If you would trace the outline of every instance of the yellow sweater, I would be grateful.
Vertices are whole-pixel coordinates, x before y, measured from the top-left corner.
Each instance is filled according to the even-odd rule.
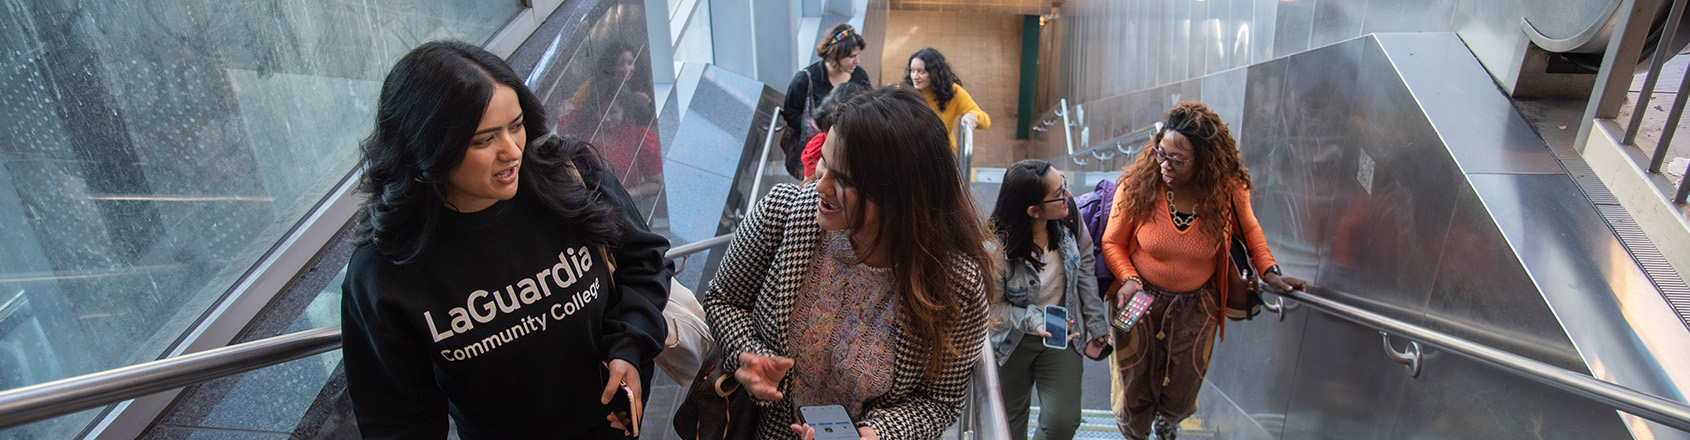
[[[981,109],[966,91],[959,85],[952,84],[954,95],[947,104],[944,111],[939,111],[937,97],[931,90],[921,92],[932,110],[937,113],[945,125],[954,151],[957,147],[956,128],[961,116],[966,113],[974,113],[978,120],[977,129],[988,129],[991,123],[989,115]]]

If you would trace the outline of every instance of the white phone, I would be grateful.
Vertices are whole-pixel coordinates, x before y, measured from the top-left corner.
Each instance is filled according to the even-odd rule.
[[[860,440],[859,434],[844,407],[840,405],[820,405],[818,406],[804,406],[800,408],[801,414],[805,423],[816,431],[815,440]]]

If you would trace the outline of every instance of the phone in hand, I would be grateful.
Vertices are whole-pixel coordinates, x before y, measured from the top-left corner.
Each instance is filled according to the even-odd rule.
[[[805,424],[816,430],[814,440],[859,440],[860,436],[855,426],[844,407],[840,405],[821,405],[817,406],[804,406],[799,408]]]
[[[1048,305],[1043,307],[1045,312],[1045,332],[1050,335],[1044,338],[1044,345],[1051,348],[1066,349],[1068,345],[1069,334],[1068,327],[1068,312],[1065,307],[1053,305]]]
[[[1127,305],[1120,310],[1111,322],[1114,326],[1124,331],[1130,332],[1134,324],[1147,312],[1154,300],[1153,296],[1141,290],[1135,293],[1134,297],[1129,301]]]

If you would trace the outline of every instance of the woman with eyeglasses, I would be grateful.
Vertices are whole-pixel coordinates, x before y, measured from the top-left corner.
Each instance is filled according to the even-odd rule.
[[[1109,333],[1104,300],[1097,293],[1092,239],[1080,223],[1062,173],[1043,160],[1023,160],[1007,169],[989,222],[1003,247],[1003,271],[994,279],[997,288],[992,298],[993,321],[989,333],[999,367],[999,378],[1012,439],[1026,439],[1031,392],[1037,385],[1041,408],[1036,439],[1072,439],[1081,421],[1082,354],[1097,359],[1107,354]],[[1065,307],[1069,316],[1066,348],[1052,348],[1044,344],[1052,335],[1046,325],[1046,306]]]
[[[1125,169],[1102,241],[1103,255],[1109,268],[1121,281],[1107,290],[1112,312],[1124,306],[1141,291],[1153,298],[1149,308],[1129,331],[1113,330],[1115,368],[1111,370],[1117,422],[1122,433],[1129,439],[1145,439],[1153,429],[1159,439],[1173,439],[1179,422],[1196,411],[1196,400],[1217,336],[1224,336],[1222,316],[1244,314],[1243,292],[1226,292],[1230,237],[1240,234],[1264,283],[1286,290],[1305,288],[1304,281],[1281,274],[1250,206],[1251,180],[1228,126],[1202,103],[1182,102],[1169,112],[1164,123],[1138,158]]]

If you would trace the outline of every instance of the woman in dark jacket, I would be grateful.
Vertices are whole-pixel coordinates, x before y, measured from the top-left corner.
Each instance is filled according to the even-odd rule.
[[[866,71],[859,66],[860,54],[866,46],[864,39],[849,24],[839,24],[832,28],[824,39],[817,44],[816,51],[821,60],[806,67],[794,75],[786,92],[786,98],[781,110],[781,116],[787,127],[787,139],[783,139],[783,148],[790,146],[786,163],[790,175],[803,179],[799,154],[810,138],[821,132],[813,122],[816,116],[814,111],[836,86],[847,82],[858,83],[866,88],[872,86]]]
[[[672,269],[663,257],[668,240],[646,230],[625,190],[585,143],[548,134],[548,119],[538,101],[504,62],[481,48],[459,42],[431,42],[414,49],[396,64],[383,85],[374,131],[362,146],[367,164],[361,190],[370,195],[359,218],[358,239],[343,286],[343,349],[349,392],[361,433],[368,438],[445,438],[450,415],[461,438],[619,438],[635,433],[640,405],[667,330],[661,314]]]

